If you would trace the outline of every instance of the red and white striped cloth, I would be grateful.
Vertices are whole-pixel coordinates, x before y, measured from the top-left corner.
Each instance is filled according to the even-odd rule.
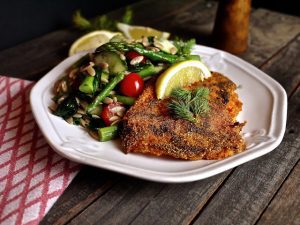
[[[61,157],[52,150],[46,142],[33,118],[29,103],[29,92],[34,83],[28,81],[0,76],[0,225],[9,224],[38,224],[43,217],[62,193],[77,173],[79,170],[79,165]]]

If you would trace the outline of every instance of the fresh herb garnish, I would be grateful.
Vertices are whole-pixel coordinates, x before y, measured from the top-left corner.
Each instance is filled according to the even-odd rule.
[[[195,39],[191,39],[186,41],[184,41],[181,39],[177,37],[175,37],[173,43],[178,50],[177,53],[177,55],[183,56],[187,56],[191,54],[191,50],[194,45],[196,44],[196,40]]]
[[[72,21],[76,28],[77,28],[84,31],[101,30],[101,29],[113,31],[117,31],[118,30],[116,24],[119,22],[125,23],[127,24],[131,24],[132,20],[133,13],[130,7],[127,7],[125,12],[121,20],[121,21],[116,21],[109,18],[105,15],[99,16],[93,19],[88,19],[83,16],[79,10],[75,11],[73,15]]]
[[[209,89],[204,87],[201,87],[190,91],[182,89],[177,89],[172,92],[170,102],[168,103],[168,107],[176,118],[185,119],[191,122],[196,122],[196,116],[198,115],[203,116],[207,114],[210,108],[209,105],[208,99],[209,93]]]

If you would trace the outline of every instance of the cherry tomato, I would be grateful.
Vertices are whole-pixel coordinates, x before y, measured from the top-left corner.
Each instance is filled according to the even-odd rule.
[[[126,53],[126,57],[129,61],[139,56],[142,56],[138,53],[133,51],[130,51]],[[144,56],[143,57],[143,61],[142,59],[141,63],[146,63],[147,58]]]
[[[107,126],[110,126],[113,121],[110,119],[114,116],[118,116],[117,113],[118,112],[120,112],[121,111],[116,108],[119,107],[123,107],[125,111],[125,107],[121,104],[123,103],[115,102],[104,106],[101,113],[101,117],[104,122]]]
[[[143,91],[144,83],[143,79],[136,73],[129,73],[131,74],[126,75],[124,79],[120,82],[120,92],[124,95],[131,97],[138,97],[141,93]]]

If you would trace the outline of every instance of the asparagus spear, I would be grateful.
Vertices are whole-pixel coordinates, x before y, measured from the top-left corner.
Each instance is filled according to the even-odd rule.
[[[118,101],[119,102],[123,103],[125,105],[133,105],[135,102],[135,98],[121,95],[115,95],[112,97],[116,97]]]
[[[90,114],[95,108],[98,105],[103,101],[105,97],[107,97],[110,93],[116,86],[124,77],[124,73],[118,73],[104,88],[96,97],[93,101],[93,102],[88,105],[87,109],[87,113]]]
[[[164,69],[164,66],[156,66],[150,65],[137,72],[142,78],[148,77],[159,73],[160,72]]]
[[[123,42],[109,42],[105,44],[96,49],[95,54],[100,53],[104,51],[121,52],[135,51],[139,53],[140,54],[145,56],[153,61],[165,62],[170,63],[174,63],[178,61],[182,61],[184,59],[183,58],[176,55],[174,55],[160,51],[158,52],[153,52],[155,51],[145,49],[142,44],[136,43],[131,43],[131,44]]]
[[[114,125],[112,125],[112,126],[100,128],[98,130],[99,140],[103,142],[106,141],[108,141],[114,139],[117,135],[117,133],[118,127]]]
[[[165,62],[173,64],[179,60],[179,58],[178,56],[167,53],[161,51],[157,52],[153,52],[155,51],[145,49],[142,45],[138,44],[133,44],[131,47],[131,49],[135,51],[144,56],[145,56],[153,61]]]

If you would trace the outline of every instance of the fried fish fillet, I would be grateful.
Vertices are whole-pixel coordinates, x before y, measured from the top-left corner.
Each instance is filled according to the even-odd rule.
[[[210,109],[208,115],[202,117],[198,115],[196,124],[183,119],[175,119],[170,113],[167,107],[168,99],[162,100],[157,100],[155,92],[155,81],[150,81],[134,105],[127,112],[123,119],[121,132],[120,133],[123,150],[127,153],[132,152],[149,154],[157,156],[170,156],[176,158],[191,160],[208,159],[221,159],[227,157],[245,150],[245,143],[240,133],[244,123],[240,123],[235,120],[242,108],[242,104],[239,100],[236,91],[236,84],[226,77],[219,73],[213,72],[211,77],[201,82],[194,84],[187,88],[192,89],[200,86],[204,86],[210,89],[209,101]]]

